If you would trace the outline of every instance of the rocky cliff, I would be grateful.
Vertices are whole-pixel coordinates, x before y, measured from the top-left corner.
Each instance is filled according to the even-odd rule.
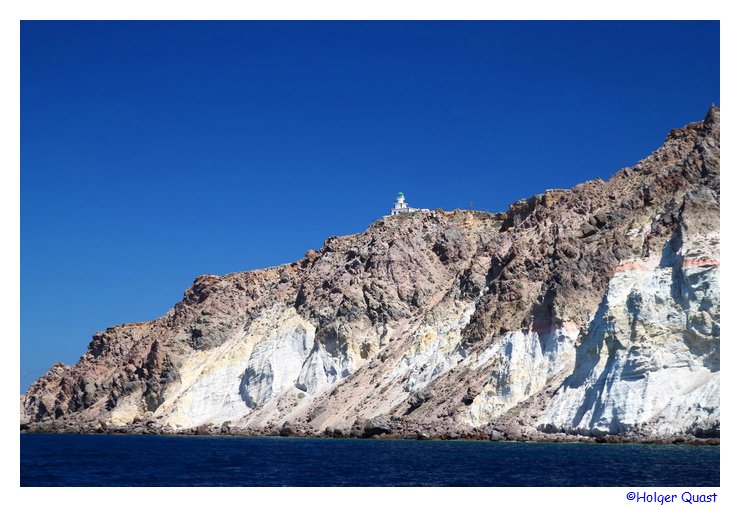
[[[117,326],[96,334],[76,366],[57,364],[31,386],[22,402],[23,429],[34,431],[218,432],[256,434],[403,435],[532,439],[618,436],[629,439],[719,437],[719,292],[720,112],[713,106],[704,120],[672,131],[659,149],[635,166],[619,171],[608,181],[592,180],[569,190],[553,190],[513,203],[506,213],[423,211],[378,219],[365,233],[327,239],[322,248],[291,264],[250,272],[198,277],[174,309],[155,321]]]

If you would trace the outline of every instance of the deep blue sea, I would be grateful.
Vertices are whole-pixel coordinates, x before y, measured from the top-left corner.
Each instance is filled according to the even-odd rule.
[[[719,446],[489,442],[467,441],[428,441],[190,436],[100,435],[65,435],[21,434],[20,486],[549,486],[719,486],[720,462]]]

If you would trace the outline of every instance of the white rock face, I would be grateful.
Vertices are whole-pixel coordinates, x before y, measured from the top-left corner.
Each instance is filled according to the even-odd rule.
[[[461,331],[469,321],[475,307],[474,303],[464,304],[447,303],[442,312],[438,309],[437,313],[442,313],[449,317],[445,319],[431,318],[420,326],[415,332],[412,339],[412,347],[405,351],[397,366],[387,377],[387,382],[392,382],[401,376],[406,379],[402,389],[407,393],[421,390],[441,375],[461,362],[465,356],[463,351],[459,347],[461,339]]]
[[[276,308],[254,320],[247,329],[237,334],[217,348],[199,352],[188,360],[181,369],[181,380],[166,394],[167,401],[160,406],[154,415],[163,415],[164,423],[176,427],[192,427],[207,423],[217,424],[227,421],[236,422],[253,410],[286,390],[295,389],[307,358],[313,347],[314,327],[295,313],[294,308]]]
[[[575,370],[559,389],[538,421],[540,430],[572,432],[595,436],[636,430],[659,436],[687,432],[700,432],[719,426],[719,249],[718,232],[712,230],[713,224],[695,220],[688,225],[684,221],[677,237],[667,244],[662,255],[624,262],[610,283],[605,297],[577,351]]]
[[[245,402],[250,408],[255,408],[271,398],[276,393],[295,385],[304,363],[308,356],[313,339],[312,335],[310,344],[308,340],[309,336],[305,326],[299,325],[292,329],[282,330],[269,338],[260,342],[253,351],[243,376],[240,391]]]
[[[493,345],[485,350],[475,361],[475,367],[479,369],[486,365],[495,364],[493,373],[481,392],[473,401],[467,414],[466,422],[475,427],[485,424],[543,388],[550,379],[565,368],[572,368],[575,357],[574,345],[579,329],[571,324],[541,334],[533,331],[516,331],[507,333]]]
[[[339,355],[333,355],[328,352],[323,344],[315,344],[304,362],[295,382],[297,388],[309,394],[314,394],[323,390],[337,381],[345,377],[352,371],[352,367],[348,358],[340,353]]]
[[[144,412],[144,406],[142,394],[141,390],[137,390],[120,402],[111,412],[110,423],[114,425],[125,425],[130,423],[134,418],[143,414]]]

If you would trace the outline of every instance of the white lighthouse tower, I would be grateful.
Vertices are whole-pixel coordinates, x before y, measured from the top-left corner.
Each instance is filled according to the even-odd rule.
[[[391,216],[403,213],[407,213],[411,212],[418,211],[418,209],[409,207],[405,200],[404,192],[398,192],[395,202],[390,214]]]

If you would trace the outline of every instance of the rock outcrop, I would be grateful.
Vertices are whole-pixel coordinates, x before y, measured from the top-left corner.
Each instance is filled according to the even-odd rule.
[[[301,434],[335,436],[547,439],[573,436],[643,439],[719,437],[719,109],[712,107],[704,120],[672,131],[659,149],[633,167],[621,170],[607,181],[592,180],[569,190],[552,190],[514,203],[506,213],[423,211],[383,218],[358,235],[333,237],[292,264],[250,272],[198,277],[175,308],[155,321],[113,327],[95,335],[76,366],[57,364],[31,386],[22,402],[22,421],[30,431],[95,431]]]

